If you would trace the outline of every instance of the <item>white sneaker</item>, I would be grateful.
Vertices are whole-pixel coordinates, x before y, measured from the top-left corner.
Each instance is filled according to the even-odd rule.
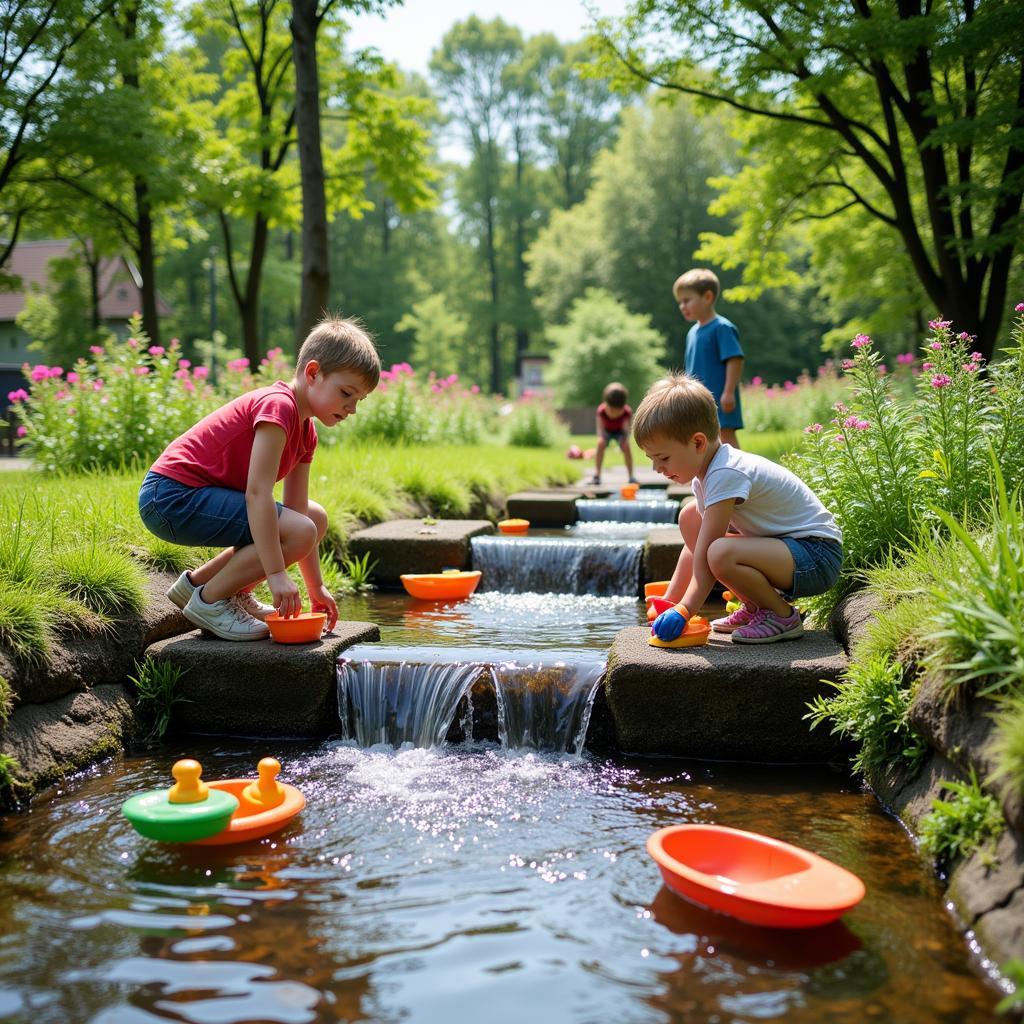
[[[258,600],[251,592],[241,591],[231,599],[238,607],[251,616],[261,621],[265,620],[267,616],[275,612],[275,607],[271,604],[266,604]]]
[[[174,583],[166,592],[166,597],[180,609],[184,609],[197,588],[192,583],[186,570],[178,578]]]
[[[254,641],[266,638],[269,634],[269,629],[265,624],[241,609],[233,599],[226,599],[209,603],[202,600],[199,589],[195,589],[190,599],[182,610],[186,618],[195,625],[214,634],[222,639],[232,641]]]

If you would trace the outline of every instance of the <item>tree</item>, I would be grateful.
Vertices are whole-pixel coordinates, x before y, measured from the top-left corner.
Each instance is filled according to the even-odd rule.
[[[642,0],[617,26],[600,24],[606,67],[620,79],[651,83],[739,110],[757,122],[749,146],[761,154],[766,170],[761,182],[758,248],[778,251],[779,230],[798,221],[827,219],[861,209],[898,235],[919,283],[936,310],[973,335],[982,354],[991,355],[1005,310],[1009,275],[1022,238],[1021,199],[1024,188],[1024,53],[1019,44],[1020,4],[1014,0],[964,0],[943,5],[920,0],[814,0],[810,3],[766,6],[754,0],[740,0],[725,11],[711,0]],[[753,267],[747,278],[756,288],[783,271],[782,260]],[[750,247],[751,230],[734,234],[733,247]]]
[[[480,244],[484,255],[490,298],[489,348],[490,360],[490,387],[493,392],[501,392],[504,382],[499,326],[501,291],[498,254],[498,205],[504,141],[504,122],[508,97],[508,72],[522,54],[523,42],[520,32],[500,19],[484,22],[474,16],[453,26],[444,37],[440,47],[431,58],[430,66],[440,91],[455,115],[472,159],[468,178],[475,216],[481,230]]]
[[[635,404],[662,371],[658,361],[662,339],[647,317],[632,313],[609,293],[597,288],[589,290],[572,306],[567,324],[549,329],[554,348],[550,370],[551,381],[559,401],[565,405],[598,405],[604,386],[613,381],[624,383]]]
[[[419,370],[433,371],[440,377],[459,372],[462,366],[462,350],[466,342],[469,325],[467,319],[451,309],[443,295],[434,294],[413,305],[412,310],[403,317],[395,327],[398,332],[411,332],[414,338],[411,355],[412,365]]]

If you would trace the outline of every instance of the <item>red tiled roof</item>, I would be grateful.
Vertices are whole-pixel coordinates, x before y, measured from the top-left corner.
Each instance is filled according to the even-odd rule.
[[[22,242],[16,245],[3,270],[22,279],[21,289],[13,292],[0,292],[0,321],[12,321],[24,307],[26,292],[49,290],[49,264],[52,259],[67,257],[71,244],[68,240]],[[122,256],[101,259],[99,270],[100,314],[102,320],[126,320],[136,311],[141,309],[141,279],[134,265]],[[158,316],[168,316],[173,311],[158,294],[157,299]]]

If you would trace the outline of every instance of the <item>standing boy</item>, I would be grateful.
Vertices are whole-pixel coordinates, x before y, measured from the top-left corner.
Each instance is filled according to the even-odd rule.
[[[601,402],[597,408],[595,425],[598,437],[596,448],[595,471],[591,483],[600,484],[604,453],[609,444],[613,442],[617,443],[622,451],[630,483],[636,483],[633,471],[632,453],[629,442],[632,408],[627,404],[628,392],[625,386],[618,382],[612,382],[604,388]]]
[[[673,286],[673,293],[684,319],[695,322],[687,334],[685,357],[685,372],[701,381],[712,393],[717,404],[722,443],[739,448],[736,431],[743,426],[739,389],[739,385],[744,357],[736,327],[727,319],[716,313],[715,307],[720,291],[720,282],[712,271],[705,269],[692,269],[678,277]]]
[[[189,621],[225,640],[252,641],[269,635],[264,618],[275,610],[286,618],[302,611],[299,591],[286,569],[297,562],[314,609],[328,612],[330,630],[337,620],[337,604],[322,579],[318,548],[327,530],[327,512],[308,496],[310,466],[317,443],[314,418],[329,428],[356,412],[356,404],[378,385],[381,364],[371,339],[357,321],[328,317],[313,328],[300,349],[294,378],[243,394],[204,418],[170,444],[151,467],[140,488],[139,507],[142,523],[160,539],[187,546],[217,546],[225,549],[197,569],[182,573],[167,593]],[[270,590],[274,607],[257,602],[250,590],[264,578]],[[283,503],[274,500],[274,483],[283,480]]]

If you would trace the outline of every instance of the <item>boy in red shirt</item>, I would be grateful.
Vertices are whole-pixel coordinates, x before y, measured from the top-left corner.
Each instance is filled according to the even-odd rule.
[[[598,485],[601,481],[601,470],[605,450],[610,442],[614,441],[618,443],[623,453],[630,483],[636,483],[633,472],[632,454],[629,443],[630,425],[633,412],[627,403],[628,391],[622,383],[612,382],[606,386],[603,392],[603,400],[596,410],[596,431],[598,435],[595,463],[595,472],[591,482]]]
[[[318,550],[328,524],[326,511],[308,496],[309,471],[317,441],[313,418],[330,427],[356,412],[356,404],[378,385],[381,364],[372,340],[357,321],[330,317],[314,327],[300,349],[294,378],[251,391],[220,407],[166,447],[147,474],[139,491],[139,512],[145,526],[160,539],[188,546],[214,546],[226,548],[199,568],[182,574],[166,594],[192,623],[226,640],[249,641],[265,638],[269,631],[263,619],[276,609],[283,617],[301,612],[300,591],[285,569],[298,562],[314,610],[327,611],[331,629],[337,621],[337,605],[322,580]],[[249,591],[265,578],[272,594],[273,607],[258,602]],[[273,487],[284,480],[283,503],[274,502]]]

